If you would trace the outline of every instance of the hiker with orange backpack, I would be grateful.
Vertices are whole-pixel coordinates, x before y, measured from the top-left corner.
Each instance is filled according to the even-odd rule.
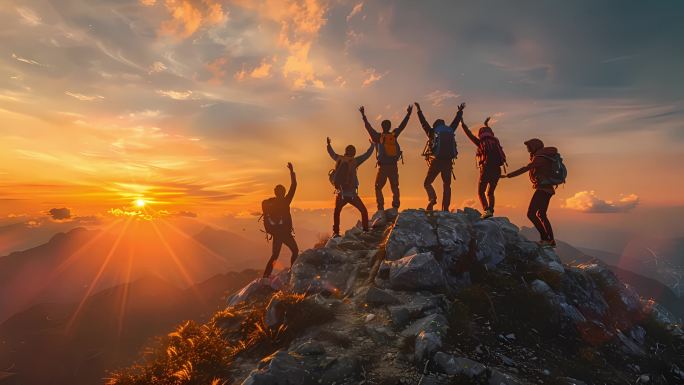
[[[287,166],[290,172],[291,183],[287,194],[284,186],[279,184],[274,189],[275,196],[265,200],[262,203],[262,212],[265,232],[272,237],[272,254],[266,266],[263,276],[265,278],[270,277],[275,261],[278,259],[283,243],[289,248],[292,254],[291,259],[291,264],[294,264],[299,252],[298,246],[294,237],[292,219],[290,211],[290,205],[293,199],[297,186],[297,182],[292,163],[288,163]]]
[[[539,233],[541,239],[538,244],[543,247],[555,247],[556,245],[551,224],[547,216],[547,212],[551,198],[555,193],[555,188],[560,184],[565,183],[567,175],[567,170],[559,153],[555,147],[545,147],[543,142],[539,139],[534,138],[524,142],[530,155],[530,163],[522,168],[507,174],[501,177],[510,178],[529,172],[529,176],[535,191],[530,202],[527,214],[528,218],[533,224]]]
[[[398,173],[398,162],[402,155],[397,139],[405,128],[412,112],[413,106],[409,105],[407,109],[407,114],[398,127],[392,130],[392,124],[390,120],[381,121],[382,133],[375,130],[367,119],[364,106],[359,108],[365,126],[376,149],[376,154],[378,171],[376,175],[375,184],[375,192],[378,211],[384,211],[384,197],[382,191],[388,180],[393,196],[392,207],[398,209],[400,205],[399,174]]]
[[[338,155],[332,148],[330,138],[327,138],[327,150],[329,155],[336,163],[334,169],[329,172],[329,178],[336,190],[336,197],[334,213],[333,236],[335,238],[340,236],[339,231],[341,211],[345,205],[350,204],[360,211],[362,218],[362,226],[364,231],[368,231],[369,227],[368,212],[358,193],[358,189],[359,183],[357,173],[357,168],[372,155],[375,145],[371,142],[370,146],[366,152],[360,156],[356,156],[356,148],[352,145],[348,145],[345,149],[344,155]]]
[[[458,111],[453,121],[447,126],[443,119],[437,119],[432,126],[428,123],[419,104],[416,102],[415,104],[421,125],[428,138],[423,154],[428,164],[428,171],[424,181],[424,184],[429,200],[426,210],[431,211],[437,202],[437,196],[432,184],[439,174],[443,182],[442,211],[449,211],[451,196],[451,178],[455,177],[453,173],[453,164],[458,155],[455,136],[455,132],[459,124],[462,120],[463,110],[465,107],[465,102],[458,106]]]
[[[495,198],[494,193],[501,175],[501,167],[506,165],[506,156],[497,137],[489,126],[490,117],[487,117],[484,122],[484,126],[480,127],[477,136],[473,135],[466,123],[463,120],[461,124],[466,135],[477,147],[477,164],[480,170],[478,186],[478,195],[484,211],[482,215],[482,219],[492,217],[494,213]]]

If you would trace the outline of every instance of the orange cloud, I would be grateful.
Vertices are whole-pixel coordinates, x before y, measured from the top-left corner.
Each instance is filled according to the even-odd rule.
[[[362,87],[365,87],[370,85],[378,81],[384,77],[388,72],[381,73],[377,73],[377,71],[373,68],[369,68],[364,72],[366,77],[363,81],[362,83]]]
[[[227,12],[224,11],[221,2],[214,0],[166,0],[164,3],[166,10],[171,14],[171,19],[162,22],[160,29],[160,34],[165,35],[174,36],[180,38],[186,38],[191,36],[204,25],[209,26],[221,24],[227,19]],[[153,6],[158,3],[154,0],[141,0],[142,5]]]
[[[226,73],[225,65],[228,63],[228,59],[224,57],[220,57],[212,61],[207,65],[207,70],[213,75],[209,81],[212,83],[221,83],[225,77]]]
[[[271,69],[273,64],[266,59],[261,60],[261,64],[250,71],[246,71],[244,68],[240,71],[235,74],[235,79],[239,81],[245,80],[246,78],[261,79],[269,77],[271,73]]]
[[[627,212],[637,207],[640,202],[640,200],[638,196],[634,194],[623,196],[617,201],[605,200],[599,198],[593,190],[591,191],[581,191],[569,198],[567,198],[563,207],[574,210],[587,213],[616,213]]]

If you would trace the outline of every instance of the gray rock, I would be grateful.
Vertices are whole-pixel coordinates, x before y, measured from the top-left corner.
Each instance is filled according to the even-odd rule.
[[[370,286],[366,292],[365,297],[365,302],[371,305],[392,305],[399,304],[401,301],[395,296],[391,294],[384,290],[378,288],[374,286]]]
[[[438,245],[436,232],[432,225],[429,221],[425,212],[417,210],[405,210],[399,214],[396,220],[395,225],[390,234],[386,246],[386,260],[396,260],[402,258],[407,250],[414,247],[420,250],[427,250],[435,247]]]
[[[361,366],[359,361],[357,358],[348,356],[342,356],[334,359],[327,365],[320,379],[320,383],[325,384],[333,384],[348,381],[358,380],[361,375]]]
[[[553,294],[553,291],[547,283],[542,280],[536,279],[531,283],[531,288],[533,292],[540,294],[549,294],[549,293]]]
[[[441,350],[443,344],[442,341],[443,336],[439,335],[438,333],[432,332],[421,331],[416,337],[414,349],[414,357],[417,362],[422,362],[427,359],[430,359],[440,348]]]
[[[495,369],[492,369],[488,384],[491,385],[523,385],[523,383],[515,377],[511,375]]]
[[[253,299],[265,297],[275,291],[270,285],[270,280],[262,278],[257,278],[248,284],[236,293],[228,297],[227,302],[227,306],[234,306],[240,303],[249,301]]]
[[[396,339],[396,335],[392,331],[386,327],[382,326],[379,327],[375,326],[366,326],[365,329],[366,334],[377,343],[382,344],[386,344]]]
[[[557,383],[564,385],[586,385],[586,383],[580,380],[575,379],[570,377],[561,377],[557,379]]]
[[[316,385],[318,383],[310,373],[304,368],[300,356],[295,353],[279,351],[261,361],[256,370],[252,371],[246,379],[242,383],[242,385]]]
[[[418,336],[422,332],[431,332],[445,337],[448,329],[448,321],[442,314],[436,313],[438,314],[432,314],[415,321],[407,328],[401,332],[402,337]]]
[[[321,355],[325,354],[325,349],[324,345],[316,341],[310,340],[303,343],[296,348],[295,351],[300,354],[306,356],[314,356]]]
[[[641,345],[631,337],[624,334],[620,331],[618,331],[616,336],[619,343],[618,347],[626,354],[637,357],[645,356],[645,351]]]
[[[437,352],[433,358],[436,366],[440,371],[449,375],[463,375],[471,379],[483,375],[486,371],[486,366],[478,362],[462,357],[458,357],[442,352]]]
[[[487,220],[477,222],[473,227],[475,231],[475,236],[477,240],[477,251],[476,256],[478,261],[490,269],[500,263],[505,257],[505,238],[500,226],[497,222]]]
[[[324,247],[325,248],[332,249],[337,248],[337,247],[343,240],[343,238],[341,237],[333,237],[335,238],[330,238],[326,243]]]
[[[402,327],[408,324],[411,319],[411,314],[409,310],[406,306],[392,306],[388,308],[392,322],[396,327]]]
[[[426,252],[402,258],[392,263],[390,269],[390,284],[393,289],[402,290],[409,290],[413,291],[426,290],[438,292],[444,290],[445,286],[443,271],[440,265],[435,259],[432,253]]]
[[[440,251],[443,256],[443,263],[447,266],[452,266],[459,262],[467,253],[471,237],[470,223],[465,215],[443,212],[439,212],[435,214],[437,225],[436,229]]]
[[[408,324],[411,320],[429,315],[445,312],[448,305],[448,302],[445,296],[440,294],[440,295],[425,296],[413,295],[408,303],[401,305],[389,306],[390,317],[394,325],[401,328]]]
[[[268,304],[265,311],[264,320],[265,325],[272,329],[276,329],[283,324],[285,316],[285,307],[284,303],[275,297],[273,297]]]
[[[299,293],[312,293],[325,292],[338,295],[345,290],[348,279],[354,268],[351,257],[336,249],[321,248],[319,249],[309,249],[301,254],[291,269],[290,285],[293,291]]]

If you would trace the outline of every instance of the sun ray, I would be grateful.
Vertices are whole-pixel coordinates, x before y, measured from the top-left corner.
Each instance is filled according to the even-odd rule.
[[[222,262],[227,262],[226,258],[217,253],[210,249],[205,245],[200,242],[199,241],[168,221],[162,219],[161,222],[166,226],[173,230],[179,234],[183,237],[191,241],[209,254]]]
[[[129,246],[129,252],[124,280],[123,291],[121,298],[121,302],[119,308],[119,312],[117,320],[117,339],[120,339],[122,334],[123,329],[125,312],[128,300],[129,287],[131,284],[131,278],[134,250],[133,252],[134,245]]]
[[[66,326],[67,333],[69,332],[73,326],[88,298],[91,294],[105,270],[116,250],[126,231],[131,221],[130,219],[125,222],[124,227],[119,234],[95,276],[91,282],[83,297],[69,321]]]
[[[166,250],[169,254],[172,260],[178,269],[180,273],[185,281],[188,287],[192,289],[197,298],[204,303],[206,301],[197,290],[194,285],[195,283],[190,276],[175,252],[170,246],[159,229],[159,228],[154,221],[151,223],[159,239]]]

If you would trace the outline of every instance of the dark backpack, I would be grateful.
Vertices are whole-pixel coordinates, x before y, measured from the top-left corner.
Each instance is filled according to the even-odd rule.
[[[400,158],[402,154],[395,133],[381,133],[379,138],[379,142],[376,146],[377,154],[376,153],[378,162],[384,164],[386,163],[397,162]]]
[[[566,182],[568,172],[566,167],[560,154],[557,153],[553,155],[537,155],[549,160],[550,160],[550,169],[548,173],[548,177],[546,179],[539,181],[539,185],[552,185],[557,186]]]
[[[432,145],[432,155],[438,159],[452,159],[457,158],[458,153],[454,130],[450,126],[442,125],[434,128],[434,139]]]
[[[340,156],[337,161],[334,169],[330,170],[329,175],[329,179],[331,183],[336,189],[341,191],[350,189],[354,187],[356,163],[353,157]]]
[[[493,136],[480,137],[480,143],[477,150],[477,157],[479,166],[490,165],[496,167],[503,166],[506,162],[506,155],[498,139]]]

